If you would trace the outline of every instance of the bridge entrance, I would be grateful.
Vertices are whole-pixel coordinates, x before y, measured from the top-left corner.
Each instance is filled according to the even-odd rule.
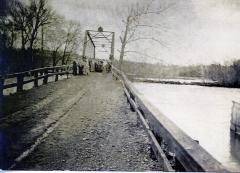
[[[103,69],[103,67],[110,63],[112,63],[114,59],[115,33],[110,31],[104,31],[102,27],[99,27],[98,30],[86,30],[85,32],[83,48],[83,52],[82,54],[84,58],[88,59],[89,63],[89,68],[91,72],[98,71],[96,72],[101,72]]]

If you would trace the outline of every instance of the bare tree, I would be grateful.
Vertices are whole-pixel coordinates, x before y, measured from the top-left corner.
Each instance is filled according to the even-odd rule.
[[[6,47],[9,48],[13,48],[14,42],[16,41],[18,32],[21,33],[22,42],[21,40],[22,46],[21,44],[22,49],[26,49],[25,48],[27,37],[25,33],[26,33],[27,19],[27,15],[28,11],[27,8],[25,8],[24,4],[19,1],[15,1],[14,4],[12,1],[11,6],[10,8],[9,8],[7,16],[3,17],[0,18],[0,29],[4,34],[6,39],[5,44]]]
[[[54,66],[56,66],[58,64],[61,59],[61,57],[60,52],[63,47],[65,41],[65,37],[66,33],[62,26],[64,22],[64,20],[63,18],[59,16],[55,16],[54,19],[55,22],[53,22],[48,26],[45,28],[46,36],[46,41],[45,39],[46,44],[46,48],[51,52],[52,64]]]
[[[48,6],[47,0],[30,0],[30,4],[26,4],[20,1],[15,1],[15,5],[11,7],[10,14],[7,19],[5,26],[9,27],[8,28],[8,31],[10,31],[10,39],[9,44],[12,48],[14,40],[16,40],[16,34],[18,33],[20,34],[21,42],[21,49],[22,49],[24,53],[27,47],[28,47],[30,51],[30,56],[32,61],[32,65],[34,64],[33,53],[33,47],[35,43],[36,43],[38,39],[38,35],[40,31],[40,28],[50,23],[50,20],[52,16],[52,11]]]
[[[29,9],[22,3],[18,1],[16,1],[15,5],[11,8],[10,13],[9,20],[8,22],[15,28],[11,28],[13,29],[17,32],[20,32],[21,38],[21,47],[24,52],[26,48],[26,46],[27,42],[28,44],[29,39],[29,35],[30,31],[28,30],[29,18]]]
[[[160,7],[156,9],[153,8],[154,0],[150,0],[152,1],[144,1],[140,3],[138,1],[136,4],[132,4],[128,9],[126,13],[127,14],[123,20],[122,19],[124,26],[124,31],[123,29],[122,34],[120,37],[121,44],[120,55],[120,69],[122,69],[123,60],[125,55],[127,52],[131,52],[139,54],[140,52],[133,50],[135,51],[127,51],[126,48],[127,44],[137,41],[142,40],[150,40],[158,43],[162,45],[163,46],[165,46],[163,42],[159,39],[153,37],[145,36],[140,36],[142,35],[137,32],[144,27],[145,28],[149,28],[154,29],[152,28],[158,27],[145,22],[144,19],[148,17],[153,14],[156,15],[160,14],[168,9],[172,6],[175,4],[172,4],[164,7]]]
[[[50,8],[48,6],[47,0],[31,0],[30,2],[29,11],[29,15],[28,28],[30,32],[29,37],[29,45],[30,55],[32,59],[32,63],[34,63],[33,54],[33,47],[35,42],[36,42],[39,31],[41,27],[50,23],[51,22],[49,22],[52,16],[52,12]]]
[[[79,46],[80,39],[81,33],[80,35],[81,30],[80,25],[71,21],[70,22],[66,21],[63,17],[59,16],[55,16],[54,21],[46,29],[47,34],[46,43],[47,49],[51,52],[52,62],[53,66],[55,66],[61,61],[61,65],[67,64],[73,54],[76,53],[77,49]]]
[[[4,41],[3,47],[4,46],[6,48],[12,48],[15,40],[14,39],[16,35],[15,36],[15,32],[14,28],[13,23],[5,19],[7,18],[3,17],[1,18],[0,19],[0,31],[3,37]]]
[[[62,65],[66,64],[69,60],[69,59],[74,52],[75,52],[77,47],[80,40],[81,34],[80,35],[81,31],[80,24],[75,23],[71,21],[70,21],[66,29],[66,34],[64,46],[62,58]]]
[[[10,1],[4,0],[2,0],[0,4],[0,52],[1,54],[4,49],[5,49],[6,45],[7,33],[8,29],[7,28],[9,27],[6,27],[7,22],[6,17],[9,10],[9,2],[12,2],[9,0]]]

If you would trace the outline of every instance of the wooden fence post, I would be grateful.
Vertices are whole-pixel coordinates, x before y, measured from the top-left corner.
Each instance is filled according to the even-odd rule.
[[[48,82],[48,69],[46,69],[44,73],[44,75],[45,75],[43,80],[43,84],[47,84]]]
[[[24,74],[19,74],[17,77],[17,92],[23,91],[23,86],[24,78]]]
[[[34,73],[34,87],[38,87],[38,71]]]

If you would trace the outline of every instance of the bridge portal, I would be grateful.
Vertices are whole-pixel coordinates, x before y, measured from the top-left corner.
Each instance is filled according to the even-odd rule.
[[[115,33],[111,31],[104,31],[102,27],[99,27],[98,30],[86,30],[85,32],[83,48],[83,52],[82,55],[88,59],[89,67],[90,71],[96,71],[101,72],[104,65],[104,64],[111,63],[113,62],[114,58],[115,37]]]

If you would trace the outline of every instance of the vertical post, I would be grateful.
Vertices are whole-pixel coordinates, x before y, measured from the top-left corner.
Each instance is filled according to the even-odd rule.
[[[47,68],[44,73],[44,75],[43,84],[47,84],[48,82],[48,68]]]
[[[20,74],[22,73],[18,74],[17,79],[17,92],[23,91],[23,86],[24,78],[24,74]]]
[[[114,60],[114,56],[115,42],[115,34],[113,31],[112,35],[112,39],[111,48],[111,53],[110,58],[112,64]]]
[[[89,32],[87,30],[87,35],[89,38],[89,39],[91,42],[94,48],[93,52],[94,50],[93,54],[94,53],[93,55],[93,59],[95,59],[96,52],[95,47],[96,47],[93,41]],[[87,41],[88,43],[88,40]]]
[[[34,87],[38,87],[38,71],[37,71],[35,72],[34,73]]]
[[[84,41],[83,48],[83,54],[81,55],[85,56],[87,44],[87,39],[88,31],[85,31]]]
[[[240,127],[239,129],[240,125],[240,103],[233,101],[232,109],[231,118],[231,124],[230,128],[234,133],[239,134],[240,134]]]

